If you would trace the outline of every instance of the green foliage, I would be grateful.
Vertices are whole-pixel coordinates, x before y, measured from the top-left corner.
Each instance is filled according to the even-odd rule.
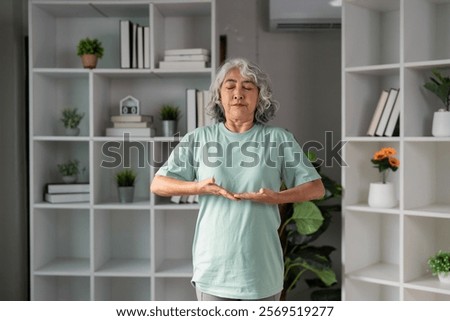
[[[450,77],[444,76],[440,73],[438,69],[432,69],[432,73],[434,76],[431,76],[429,81],[424,84],[424,87],[436,95],[443,103],[448,111],[450,110]]]
[[[104,49],[101,42],[97,39],[90,39],[89,37],[82,39],[81,39],[78,44],[77,49],[77,56],[81,56],[85,54],[93,54],[97,56],[98,58],[102,58],[103,57]]]
[[[428,265],[430,268],[433,275],[436,275],[440,273],[445,273],[446,276],[450,271],[450,252],[446,252],[440,251],[433,256],[431,256],[428,260]]]
[[[290,291],[295,288],[302,277],[308,274],[313,274],[315,278],[305,280],[310,288],[318,287],[326,289],[316,290],[311,294],[311,298],[318,300],[330,299],[333,300],[340,300],[340,289],[331,289],[329,288],[337,283],[336,276],[332,268],[332,263],[330,255],[335,249],[334,247],[325,245],[321,246],[316,246],[311,243],[318,239],[328,228],[331,222],[332,213],[340,211],[341,207],[340,204],[330,204],[330,200],[332,201],[338,198],[342,195],[342,186],[325,175],[321,174],[322,179],[326,192],[324,197],[319,200],[290,204],[283,204],[280,208],[280,212],[282,216],[282,224],[279,230],[279,234],[283,249],[285,262],[285,268],[283,298]],[[320,174],[320,167],[313,163],[318,171]],[[307,156],[314,160],[313,156],[309,155]]]
[[[178,107],[173,105],[167,104],[165,105],[163,105],[160,111],[160,116],[162,120],[178,120],[178,119],[180,116],[180,111]]]
[[[71,160],[66,163],[58,164],[57,166],[59,171],[62,176],[70,176],[77,175],[79,172],[79,164],[78,160]]]
[[[134,186],[134,185],[137,175],[132,169],[125,169],[116,173],[115,178],[117,185],[121,187],[125,187]]]
[[[62,111],[62,116],[61,120],[63,123],[65,128],[77,128],[80,122],[84,116],[84,113],[78,113],[78,109],[76,108],[67,108]]]

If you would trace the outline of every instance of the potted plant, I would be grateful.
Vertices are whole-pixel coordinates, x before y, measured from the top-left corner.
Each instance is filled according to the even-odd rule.
[[[97,64],[97,60],[103,57],[104,49],[101,42],[97,39],[90,39],[88,36],[87,38],[81,39],[78,44],[77,49],[77,55],[81,57],[84,68],[88,68],[91,69],[95,68]]]
[[[440,137],[445,136],[450,136],[450,77],[442,75],[438,69],[433,69],[432,72],[434,76],[431,76],[429,81],[424,84],[424,87],[433,93],[441,100],[445,107],[440,109],[434,113],[433,117],[432,130],[432,135]]]
[[[77,178],[77,176],[79,173],[79,164],[78,160],[71,160],[67,162],[60,164],[57,165],[59,172],[62,176],[63,181],[66,183],[72,183],[76,182]]]
[[[372,157],[371,161],[378,170],[381,175],[381,182],[370,183],[368,202],[369,206],[380,208],[389,208],[394,207],[397,203],[395,190],[393,184],[387,181],[387,176],[389,169],[394,172],[398,169],[400,164],[398,159],[395,157],[396,153],[395,149],[391,147],[385,147],[376,152]]]
[[[166,105],[163,105],[160,111],[160,116],[162,121],[163,127],[163,136],[170,137],[170,136],[174,136],[177,131],[177,122],[180,116],[180,111],[178,107],[174,105],[168,104],[164,104]]]
[[[433,275],[437,275],[440,281],[444,283],[450,283],[450,252],[445,252],[441,250],[434,255],[429,258],[427,262],[430,269]]]
[[[133,202],[134,194],[134,186],[137,175],[132,169],[125,169],[116,173],[115,178],[118,189],[119,201],[122,203],[128,203]]]
[[[330,300],[337,301],[341,299],[341,290],[337,286],[336,275],[332,267],[331,255],[335,248],[327,245],[313,245],[315,241],[328,229],[336,212],[340,212],[341,208],[339,200],[342,194],[342,186],[332,179],[320,172],[321,168],[315,161],[315,155],[308,153],[309,158],[321,176],[326,192],[322,199],[298,203],[280,204],[281,225],[278,231],[283,251],[285,265],[284,286],[280,300],[285,300],[289,292],[295,288],[302,278],[312,274],[313,278],[306,278],[305,281],[309,288],[313,289],[310,295],[312,300]]]
[[[66,135],[71,136],[78,136],[80,131],[78,127],[80,123],[80,122],[84,116],[84,113],[79,113],[77,108],[67,108],[62,111],[62,115],[61,120],[63,123],[66,130]]]

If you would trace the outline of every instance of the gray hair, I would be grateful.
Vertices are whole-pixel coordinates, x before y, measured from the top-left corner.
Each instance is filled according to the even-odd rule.
[[[215,80],[212,83],[209,90],[210,92],[211,98],[206,107],[209,115],[218,122],[225,122],[225,117],[224,110],[221,103],[220,96],[220,89],[227,73],[234,68],[238,68],[242,76],[252,80],[259,90],[259,96],[256,108],[254,120],[255,123],[266,123],[275,117],[275,113],[279,106],[278,102],[272,99],[272,92],[268,75],[261,70],[256,64],[251,63],[245,59],[241,58],[228,59],[218,70]]]

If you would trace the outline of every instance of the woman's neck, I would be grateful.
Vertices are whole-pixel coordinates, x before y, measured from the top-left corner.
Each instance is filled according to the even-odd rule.
[[[224,126],[229,130],[233,132],[240,133],[246,132],[254,126],[254,124],[253,120],[249,121],[244,121],[228,119],[224,122]]]

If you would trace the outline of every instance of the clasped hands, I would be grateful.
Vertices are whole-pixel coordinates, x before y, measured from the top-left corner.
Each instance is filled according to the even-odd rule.
[[[231,200],[235,201],[244,200],[249,200],[257,202],[272,204],[278,204],[279,200],[278,193],[266,188],[262,188],[257,192],[232,193],[221,186],[215,183],[215,179],[213,177],[211,178],[205,179],[198,182],[199,194],[211,194],[224,197]]]

